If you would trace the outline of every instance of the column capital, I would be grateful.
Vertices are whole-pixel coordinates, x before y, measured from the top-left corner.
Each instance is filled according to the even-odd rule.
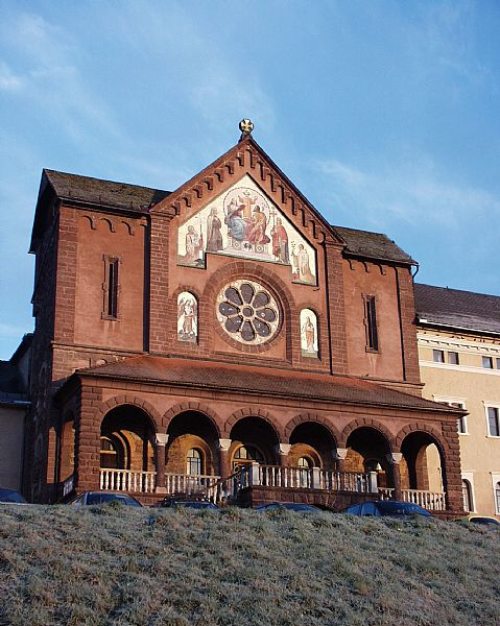
[[[403,457],[403,453],[388,453],[386,456],[387,461],[391,464],[393,464],[398,465],[401,461]]]
[[[336,448],[336,449],[332,451],[333,457],[338,460],[345,460],[347,456],[348,452],[348,448]]]
[[[282,443],[280,442],[276,447],[276,451],[281,455],[287,456],[289,453],[291,448],[291,444],[286,443]]]
[[[167,443],[169,438],[169,435],[165,433],[155,433],[155,445],[160,446],[166,446]]]
[[[218,440],[218,448],[219,450],[224,452],[228,452],[232,443],[232,439],[220,438]]]

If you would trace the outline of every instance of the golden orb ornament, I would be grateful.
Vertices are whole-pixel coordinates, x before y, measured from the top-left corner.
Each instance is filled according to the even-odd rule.
[[[242,136],[246,136],[251,134],[254,128],[254,126],[253,122],[249,119],[242,119],[239,124],[239,128],[242,134]]]

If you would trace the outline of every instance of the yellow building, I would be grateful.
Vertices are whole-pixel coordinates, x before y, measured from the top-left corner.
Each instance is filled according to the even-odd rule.
[[[422,380],[425,384],[423,397],[466,409],[469,414],[457,420],[460,444],[462,483],[465,509],[480,514],[500,517],[500,297],[426,285],[415,284],[415,293],[418,330],[419,356]]]

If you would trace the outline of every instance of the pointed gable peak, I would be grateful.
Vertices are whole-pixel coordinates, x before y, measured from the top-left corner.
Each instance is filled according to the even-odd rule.
[[[179,216],[187,218],[192,212],[192,208],[211,201],[214,197],[235,183],[245,175],[249,175],[261,189],[271,197],[275,203],[288,210],[289,214],[297,218],[303,228],[311,233],[310,238],[320,242],[327,240],[337,242],[341,240],[335,235],[329,224],[293,183],[276,164],[254,138],[250,132],[254,125],[248,120],[241,120],[240,125],[241,135],[238,142],[225,153],[177,189],[151,209],[151,214],[163,214],[172,217]],[[251,124],[243,126],[243,122]],[[241,129],[242,125],[248,132]]]

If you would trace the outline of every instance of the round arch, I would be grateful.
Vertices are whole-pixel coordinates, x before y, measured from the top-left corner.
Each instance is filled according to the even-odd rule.
[[[251,417],[255,418],[259,418],[267,423],[273,430],[277,438],[278,443],[283,442],[285,439],[283,429],[276,418],[269,412],[259,407],[246,407],[236,411],[232,414],[229,417],[226,421],[224,427],[224,434],[226,437],[230,437],[231,432],[237,422],[243,419]]]
[[[191,401],[191,402],[180,403],[175,405],[166,411],[161,419],[161,423],[163,424],[164,432],[167,432],[173,419],[183,413],[190,412],[195,412],[201,414],[210,421],[220,439],[224,430],[222,425],[223,421],[217,413],[212,408],[205,404]]]
[[[394,435],[380,422],[371,418],[363,418],[361,419],[357,419],[347,424],[344,428],[340,436],[339,443],[340,447],[347,447],[347,443],[348,439],[353,432],[361,428],[369,428],[378,432],[385,438],[388,443],[390,452],[396,451],[394,444]]]
[[[116,396],[100,404],[95,411],[95,418],[102,424],[103,419],[114,409],[123,406],[130,406],[142,412],[148,419],[155,433],[160,432],[161,416],[153,405],[139,397],[128,395],[119,395],[121,396]]]
[[[320,425],[326,429],[334,441],[336,447],[341,438],[341,434],[330,421],[328,418],[314,413],[301,413],[289,421],[284,428],[284,434],[286,442],[290,442],[290,436],[297,426],[308,422]]]

